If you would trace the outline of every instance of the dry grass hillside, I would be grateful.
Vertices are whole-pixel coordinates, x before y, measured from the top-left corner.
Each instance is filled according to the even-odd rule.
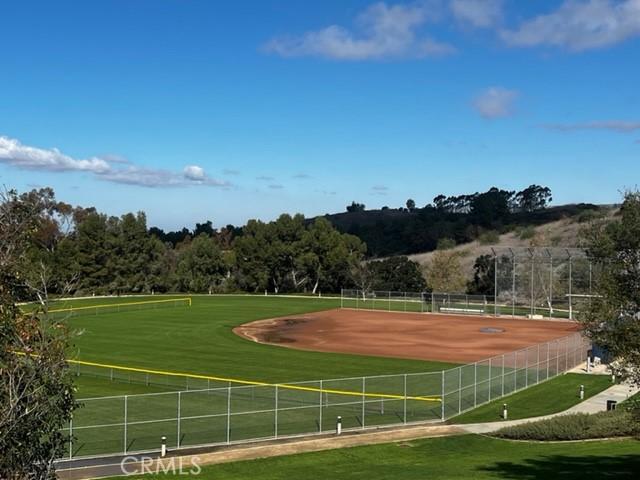
[[[476,258],[481,255],[491,253],[491,247],[495,245],[502,247],[542,247],[546,246],[553,247],[581,247],[580,233],[589,223],[581,222],[574,218],[568,218],[533,227],[526,227],[498,236],[497,241],[485,242],[478,240],[468,243],[458,245],[448,251],[459,252],[460,260],[464,275],[470,278],[473,274],[473,266]],[[407,256],[412,260],[424,266],[428,265],[435,252],[426,252]],[[612,218],[617,213],[617,208],[609,208],[606,212],[605,218]]]

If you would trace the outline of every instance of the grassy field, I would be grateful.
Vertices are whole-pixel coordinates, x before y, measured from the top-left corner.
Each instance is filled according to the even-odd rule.
[[[96,315],[75,316],[70,319],[71,326],[82,333],[76,340],[71,357],[95,362],[198,374],[213,375],[272,382],[285,382],[356,376],[433,371],[451,366],[443,363],[352,355],[308,352],[250,342],[235,335],[231,328],[253,320],[317,311],[339,306],[339,299],[278,298],[255,296],[224,296],[202,297],[194,296],[192,307],[160,308],[118,313],[103,313]],[[104,299],[73,301],[74,305],[86,305],[96,301],[106,303]],[[82,392],[84,380],[80,376],[79,385],[81,396],[87,396]],[[124,299],[107,299],[115,303]],[[91,394],[97,393],[95,383]]]
[[[419,372],[440,371],[452,364],[374,357],[308,352],[255,343],[233,335],[232,327],[254,320],[334,308],[340,303],[336,300],[247,296],[194,297],[192,307],[162,305],[155,308],[128,307],[116,312],[85,310],[69,319],[71,326],[81,333],[76,340],[72,358],[100,363],[268,382],[290,382],[323,379],[322,388],[329,391],[320,399],[319,381],[305,384],[309,391],[279,389],[273,385],[236,388],[228,398],[227,382],[210,385],[204,382],[190,383],[190,390],[212,386],[225,388],[208,392],[188,392],[179,397],[175,390],[185,390],[184,378],[162,378],[148,385],[145,375],[134,375],[111,382],[108,369],[94,369],[94,375],[82,374],[76,378],[79,398],[103,397],[82,401],[83,407],[75,412],[73,424],[73,455],[84,455],[139,450],[156,448],[161,435],[166,435],[170,446],[221,442],[323,431],[334,428],[336,416],[342,416],[344,428],[351,428],[440,418],[440,401],[429,402],[388,398],[362,397],[362,376],[409,373],[406,386],[409,397],[440,394],[441,375],[420,375]],[[367,391],[396,394],[403,392],[402,376],[367,379]],[[73,301],[74,306],[148,300],[123,298]],[[156,393],[150,397],[130,397],[126,403],[122,396],[140,393]],[[273,412],[276,404],[280,410],[280,418]],[[338,395],[330,390],[353,393]],[[70,308],[68,302],[56,308]],[[180,410],[181,421],[176,420]]]
[[[481,406],[475,409],[452,418],[449,423],[473,423],[497,421],[501,420],[502,408],[504,403],[508,403],[508,419],[513,420],[551,414],[563,411],[580,402],[578,391],[581,384],[585,386],[585,400],[611,386],[610,377],[605,375],[593,375],[569,373],[551,379],[545,382]]]
[[[257,480],[273,480],[285,478],[299,478],[325,480],[329,478],[380,480],[384,479],[407,480],[467,478],[472,479],[493,479],[497,478],[563,480],[586,478],[634,478],[640,468],[640,443],[634,440],[558,443],[542,443],[512,442],[484,437],[467,435],[352,448],[208,466],[204,466],[198,478],[204,480],[237,480],[249,478]],[[161,474],[135,478],[167,478],[166,474]]]
[[[194,296],[192,306],[164,304],[128,305],[110,313],[108,309],[76,310],[69,320],[72,327],[80,332],[70,356],[76,359],[104,364],[267,382],[269,385],[238,386],[237,382],[149,374],[145,372],[128,372],[83,366],[76,382],[83,407],[76,411],[72,425],[74,456],[147,450],[156,448],[160,437],[166,435],[169,447],[229,442],[296,434],[323,432],[334,428],[337,415],[342,417],[344,429],[440,419],[443,412],[448,416],[505,393],[523,388],[556,373],[556,362],[534,368],[535,355],[530,355],[529,369],[525,368],[525,355],[506,363],[481,363],[439,374],[454,365],[435,362],[302,351],[250,342],[232,333],[233,327],[254,320],[336,308],[340,300],[251,296]],[[157,297],[90,299],[61,303],[56,308],[84,307],[95,304],[136,303]],[[443,386],[446,392],[443,405],[440,401]],[[132,396],[141,393],[155,394],[145,397]],[[306,381],[291,388],[291,382]],[[196,390],[218,388],[206,392]],[[179,390],[191,390],[178,395]]]

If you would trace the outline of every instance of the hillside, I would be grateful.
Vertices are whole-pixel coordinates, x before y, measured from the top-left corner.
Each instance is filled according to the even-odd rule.
[[[581,247],[580,230],[585,227],[585,223],[578,221],[581,219],[574,217],[570,217],[534,227],[518,229],[501,235],[490,245],[484,244],[477,240],[455,246],[450,250],[459,253],[461,266],[465,275],[469,278],[473,273],[473,266],[476,258],[484,254],[491,254],[491,246],[512,247],[547,246],[554,247]],[[409,258],[423,266],[429,263],[435,251],[421,253],[411,254]],[[618,209],[603,205],[604,216],[611,219]]]
[[[418,209],[388,209],[347,212],[325,216],[339,231],[355,235],[367,244],[367,254],[371,259],[396,255],[410,255],[421,254],[435,250],[439,242],[445,239],[458,245],[478,243],[484,237],[492,237],[492,244],[499,238],[504,245],[520,236],[516,233],[533,228],[538,235],[548,230],[549,242],[564,245],[565,240],[574,245],[579,222],[595,217],[609,214],[612,207],[589,204],[571,204],[544,208],[533,211],[499,211],[489,204],[484,211],[466,209],[466,211],[446,210],[429,205]],[[524,238],[519,240],[518,245],[527,244],[528,239]]]

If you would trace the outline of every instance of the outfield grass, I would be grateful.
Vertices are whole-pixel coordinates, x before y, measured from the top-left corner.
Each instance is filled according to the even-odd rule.
[[[611,386],[610,377],[605,375],[592,375],[573,373],[568,373],[551,379],[547,381],[489,403],[450,419],[448,423],[475,423],[497,421],[501,421],[502,407],[504,403],[508,403],[508,419],[512,420],[546,415],[563,411],[581,402],[579,395],[580,384],[585,386],[585,399],[597,394]]]
[[[197,374],[212,375],[271,382],[286,382],[329,378],[434,371],[453,366],[445,363],[354,355],[311,352],[255,343],[239,337],[232,332],[233,327],[254,320],[323,310],[340,306],[337,299],[282,298],[249,296],[222,296],[204,297],[194,296],[192,307],[161,308],[119,313],[103,313],[99,315],[76,316],[70,319],[71,326],[82,332],[70,357],[95,362]],[[80,300],[77,305],[91,304],[90,300]],[[82,376],[78,384],[82,393],[83,386]],[[107,299],[112,303],[118,299]],[[104,303],[105,299],[94,300]]]
[[[490,479],[503,478],[560,480],[608,478],[633,478],[640,469],[640,442],[633,440],[560,443],[540,443],[514,442],[477,436],[467,435],[343,449],[207,466],[203,467],[198,478],[204,480],[230,480],[251,478],[257,480],[278,480],[283,478],[315,480],[338,479],[398,480],[449,479],[459,478],[478,479]],[[131,477],[148,479],[168,477],[164,474]]]

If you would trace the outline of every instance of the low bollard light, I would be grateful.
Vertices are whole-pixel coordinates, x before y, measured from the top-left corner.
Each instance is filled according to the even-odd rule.
[[[342,420],[341,416],[339,416],[337,417],[336,426],[336,433],[337,435],[341,435],[342,429]]]
[[[584,398],[584,385],[580,385],[580,389],[579,396],[582,401]]]
[[[507,420],[508,416],[508,410],[506,402],[504,405],[503,403],[502,418],[505,420]]]
[[[166,436],[162,436],[161,439],[161,457],[165,457],[167,452],[166,443]]]

